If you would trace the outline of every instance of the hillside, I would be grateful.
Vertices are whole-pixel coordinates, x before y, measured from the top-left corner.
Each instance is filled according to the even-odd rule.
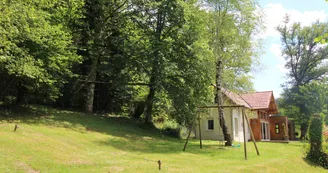
[[[248,142],[249,160],[245,161],[243,157],[243,148],[233,148],[220,146],[214,141],[204,141],[203,149],[199,149],[198,140],[192,140],[188,146],[186,152],[182,152],[184,141],[164,136],[155,129],[141,129],[136,122],[131,119],[122,117],[104,117],[63,110],[47,108],[37,109],[24,110],[19,113],[1,111],[0,136],[0,168],[1,172],[93,172],[158,172],[157,160],[162,160],[162,172],[279,172],[324,172],[325,170],[310,163],[303,159],[302,143],[294,142],[289,144],[267,143],[258,143],[261,155],[257,156],[252,144]],[[17,131],[13,132],[16,122],[19,126]],[[13,120],[12,116],[20,116]]]

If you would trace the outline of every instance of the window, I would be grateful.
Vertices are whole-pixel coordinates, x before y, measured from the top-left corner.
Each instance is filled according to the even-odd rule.
[[[275,130],[276,134],[279,134],[280,132],[279,128],[279,124],[275,124]]]
[[[208,126],[207,130],[214,130],[214,120],[208,120],[208,125],[207,128]]]

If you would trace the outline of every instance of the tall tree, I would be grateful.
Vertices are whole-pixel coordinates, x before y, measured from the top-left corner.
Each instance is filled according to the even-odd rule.
[[[195,0],[191,0],[180,3],[184,9],[184,23],[180,31],[177,36],[173,38],[175,41],[173,48],[172,55],[174,63],[168,64],[166,73],[165,74],[164,87],[172,103],[171,116],[180,124],[190,128],[195,120],[197,113],[197,107],[203,105],[210,103],[213,99],[213,95],[211,87],[210,87],[215,68],[213,58],[213,54],[210,50],[208,43],[210,36],[206,29],[207,19],[207,13],[198,6]]]
[[[119,80],[124,81],[124,77],[119,75],[122,74],[122,70],[125,69],[126,57],[124,57],[124,37],[122,31],[125,26],[130,1],[126,0],[86,0],[82,9],[84,17],[82,18],[80,23],[76,26],[79,34],[77,37],[76,42],[79,48],[78,54],[82,56],[84,60],[79,70],[80,77],[77,83],[77,92],[84,86],[84,109],[88,112],[93,112],[95,103],[95,96],[98,101],[103,100],[105,104],[112,98],[104,98],[104,96],[111,96],[106,93],[115,92],[112,88],[118,88],[121,86],[116,86],[118,80],[118,76],[123,77]],[[99,94],[95,95],[97,89],[107,94],[100,96]],[[103,106],[98,105],[98,107],[106,107],[109,105],[107,104]]]
[[[162,81],[164,76],[165,61],[169,58],[173,44],[172,39],[177,34],[178,30],[182,27],[183,23],[183,9],[177,0],[160,0],[156,1],[138,1],[135,5],[136,10],[138,11],[138,16],[133,17],[133,21],[142,29],[140,34],[142,40],[146,40],[144,49],[147,51],[144,51],[146,66],[148,66],[149,86],[149,92],[146,99],[145,104],[146,108],[145,109],[146,123],[152,123],[152,116],[153,104],[156,92],[158,92],[161,88]]]
[[[169,100],[171,110],[170,113],[180,124],[188,124],[196,112],[197,105],[203,104],[208,98],[210,80],[209,75],[211,69],[208,62],[212,55],[207,44],[208,40],[208,35],[206,31],[205,21],[201,18],[206,18],[206,14],[204,10],[200,10],[196,0],[180,1],[182,0],[167,0],[165,1],[160,0],[156,1],[138,1],[134,9],[138,10],[138,15],[133,18],[133,20],[138,29],[135,33],[140,38],[136,40],[138,49],[136,64],[147,77],[143,79],[148,83],[149,90],[145,100],[145,113],[146,123],[151,123],[153,116],[153,108],[155,101],[165,98]]]
[[[254,47],[255,43],[251,41],[251,36],[254,35],[258,28],[257,24],[261,17],[255,13],[257,6],[256,1],[250,0],[241,0],[237,1],[229,0],[207,0],[205,3],[209,9],[209,18],[208,27],[212,37],[209,43],[213,51],[216,63],[216,76],[215,80],[216,86],[216,95],[218,106],[218,113],[222,130],[226,141],[226,145],[232,145],[232,140],[227,127],[223,113],[223,108],[222,110],[223,103],[221,94],[222,86],[223,85],[230,89],[237,90],[248,90],[252,88],[249,73],[251,70],[253,64],[257,60],[253,58],[257,56],[256,48]]]
[[[320,80],[328,71],[328,65],[324,62],[328,57],[328,47],[320,43],[313,41],[319,36],[327,32],[328,26],[326,23],[315,22],[310,26],[306,26],[302,27],[300,23],[295,23],[289,26],[289,18],[286,16],[284,25],[278,27],[277,29],[280,33],[283,47],[282,54],[286,60],[285,67],[289,70],[288,74],[289,80],[286,86],[284,95],[285,103],[289,105],[288,107],[293,107],[292,110],[299,110],[291,112],[290,116],[295,117],[301,126],[301,139],[305,136],[308,128],[308,124],[310,117],[309,107],[305,104],[304,100],[300,102],[297,98],[305,98],[305,94],[300,91],[301,87],[306,85],[315,80]]]

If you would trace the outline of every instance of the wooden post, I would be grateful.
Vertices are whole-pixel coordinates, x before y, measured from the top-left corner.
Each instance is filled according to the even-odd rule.
[[[15,123],[14,131],[15,133],[18,127],[17,123],[16,125]]]
[[[159,160],[157,161],[159,168],[160,171],[161,169],[161,161]]]
[[[184,146],[182,151],[185,151],[186,150],[189,139],[192,127],[189,127],[189,131],[185,144],[185,146]]]
[[[251,128],[248,118],[243,108],[243,114],[245,117],[246,121],[248,125],[248,127],[250,131],[252,140],[254,144],[255,150],[256,148],[257,155],[260,155],[257,145],[255,140],[254,135]]]
[[[201,133],[201,129],[200,116],[198,116],[198,120],[199,130],[199,135],[200,145],[200,149],[202,149],[202,140]]]
[[[244,150],[245,160],[247,160],[247,148],[246,145],[247,147],[246,142],[245,125],[245,118],[244,109],[242,109],[243,114],[242,112],[243,125],[243,129],[244,141]]]

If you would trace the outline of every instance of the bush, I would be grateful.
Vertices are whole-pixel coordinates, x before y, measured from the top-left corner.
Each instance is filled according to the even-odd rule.
[[[298,132],[295,132],[295,136],[296,138],[300,135],[299,134]]]
[[[310,123],[309,130],[310,144],[310,148],[308,153],[307,154],[307,158],[320,165],[327,169],[328,169],[328,156],[325,152],[322,147],[323,139],[323,123],[324,117],[321,113],[321,115],[314,115],[311,120]]]
[[[180,138],[180,128],[164,128],[163,130],[162,128],[162,133],[168,136],[176,138]]]
[[[162,130],[161,130],[163,134],[168,136],[176,138],[180,138],[180,130],[179,126],[176,122],[170,121],[164,121],[163,125]]]

